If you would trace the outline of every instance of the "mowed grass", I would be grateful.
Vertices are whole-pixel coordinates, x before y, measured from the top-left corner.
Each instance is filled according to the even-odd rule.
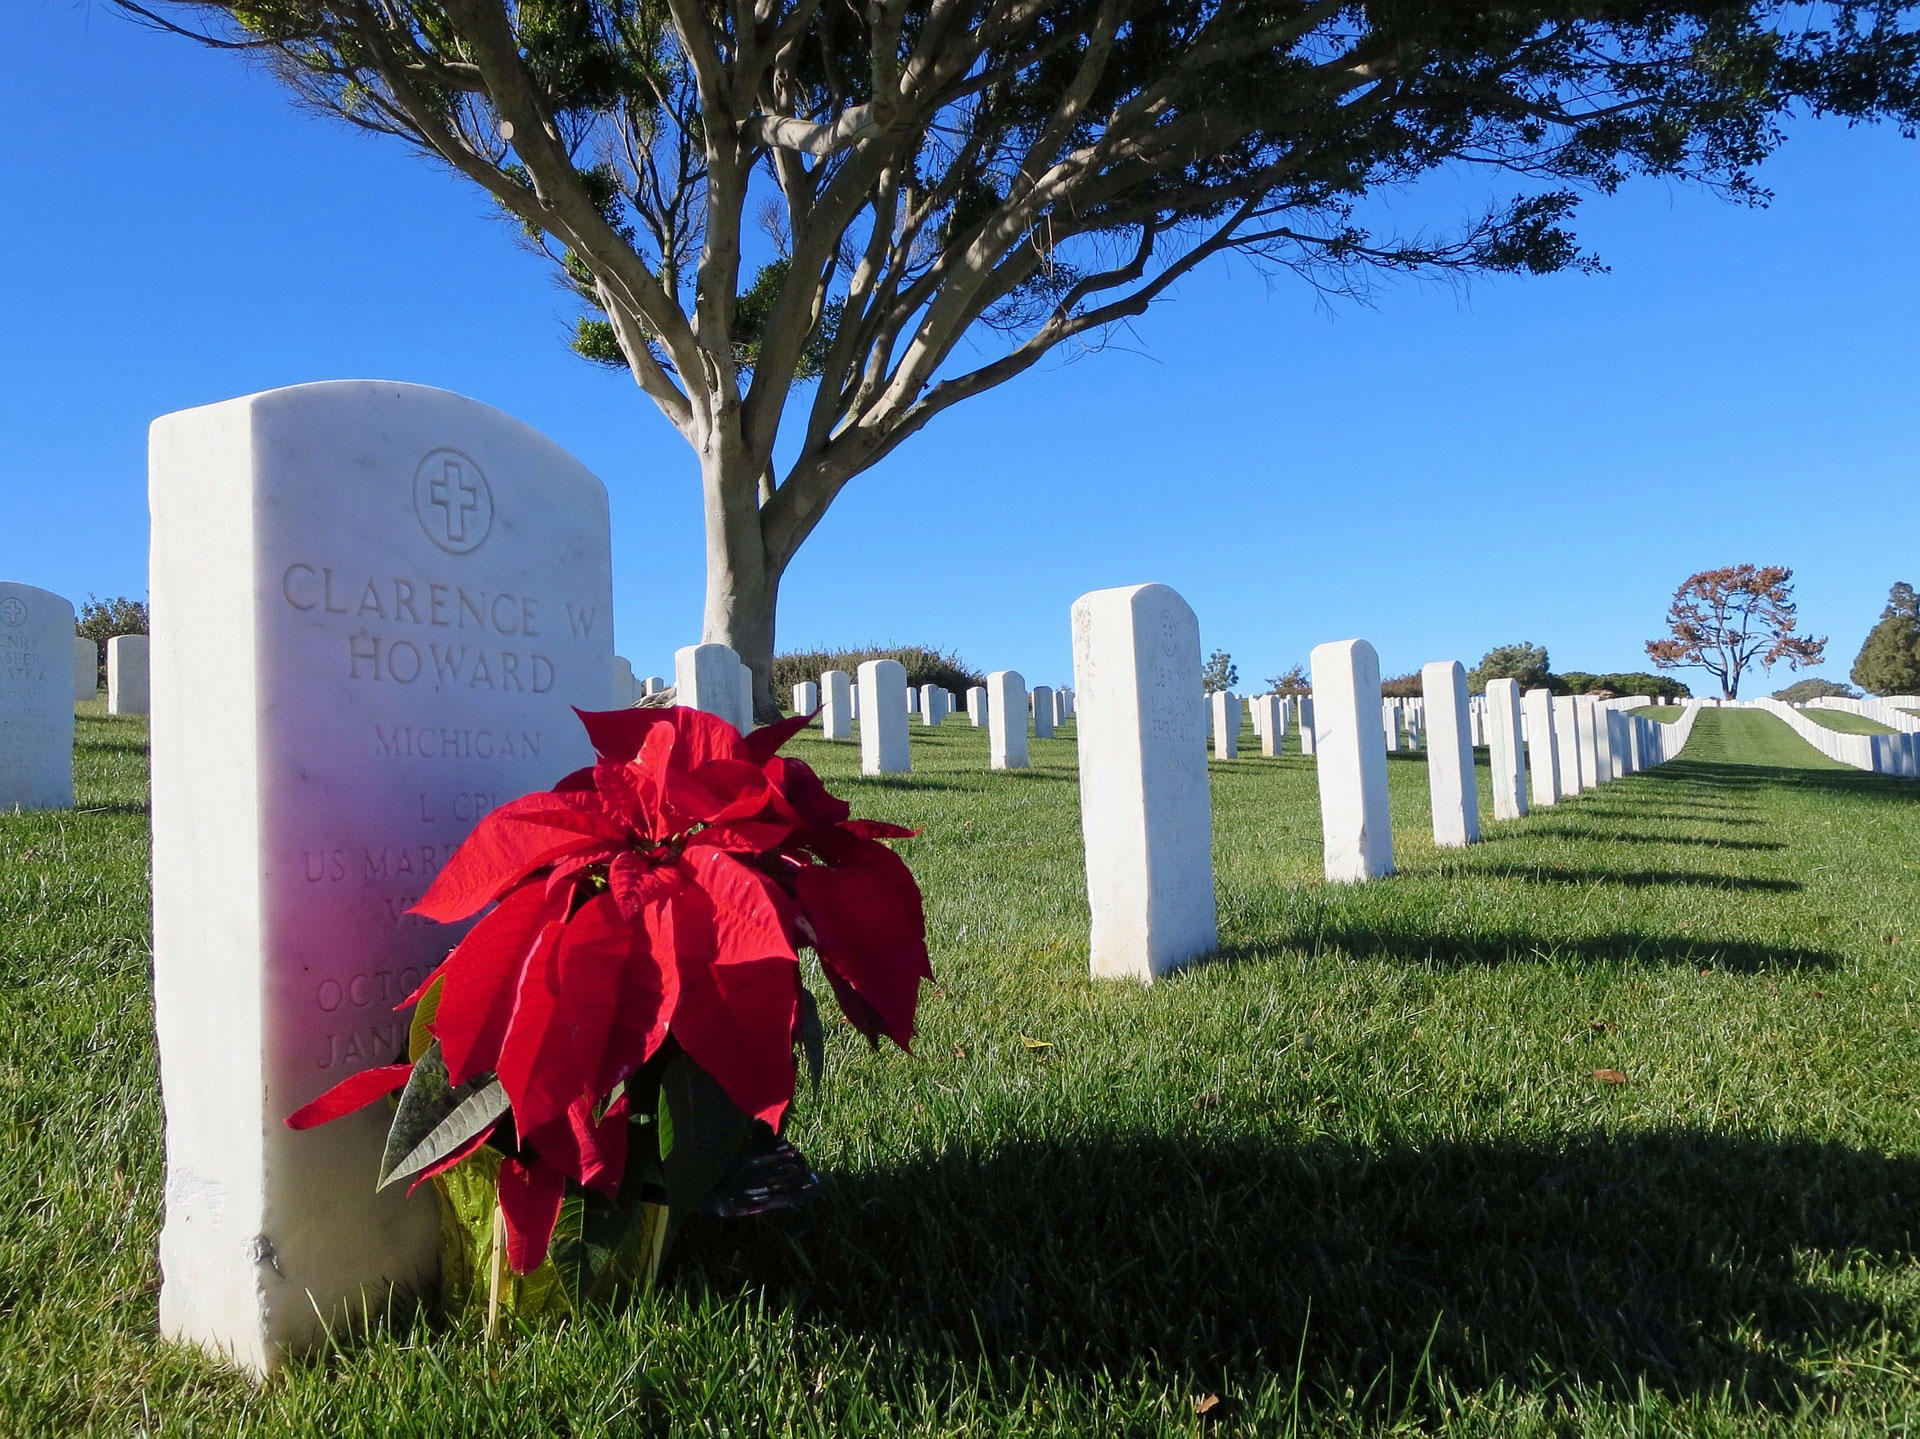
[[[1845,733],[1878,735],[1896,733],[1894,729],[1866,716],[1847,711],[1811,706],[1799,712],[1808,719],[1833,730]]]
[[[805,1226],[711,1222],[689,1229],[657,1291],[556,1332],[482,1336],[399,1310],[260,1387],[155,1337],[163,1140],[151,1027],[142,727],[134,721],[82,720],[77,812],[0,817],[0,1429],[7,1434],[846,1435],[1895,1433],[1920,1427],[1920,880],[1920,786],[1834,767],[1764,713],[1706,711],[1683,759],[1489,832],[1466,853],[1431,846],[1423,759],[1390,763],[1399,875],[1361,888],[1321,883],[1313,765],[1295,755],[1212,764],[1222,955],[1150,987],[1090,982],[1072,739],[1035,742],[1032,772],[988,775],[983,731],[914,728],[912,777],[859,780],[853,746],[795,742],[861,813],[924,828],[904,846],[925,889],[937,975],[911,1058],[831,1024],[824,1087],[802,1093],[791,1131],[827,1182]]]

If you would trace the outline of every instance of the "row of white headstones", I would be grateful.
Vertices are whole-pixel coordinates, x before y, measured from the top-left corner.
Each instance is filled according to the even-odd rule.
[[[67,808],[74,802],[72,755],[75,721],[74,702],[98,699],[100,654],[95,641],[76,635],[73,604],[58,594],[27,584],[0,581],[0,810]],[[144,634],[111,637],[106,646],[108,712],[117,715],[146,715],[149,704],[149,640]]]
[[[429,880],[486,812],[593,760],[572,710],[605,707],[614,673],[608,497],[599,481],[551,442],[509,417],[453,394],[402,384],[351,381],[293,387],[161,417],[150,432],[151,784],[154,984],[167,1155],[161,1328],[260,1372],[437,1273],[438,1219],[431,1193],[373,1192],[386,1121],[377,1107],[313,1131],[289,1132],[284,1117],[342,1078],[403,1051],[408,1019],[394,1008],[445,955],[458,932],[409,915]],[[1216,946],[1198,629],[1190,608],[1163,586],[1091,593],[1073,606],[1073,693],[1040,709],[1075,716],[1095,973],[1149,979]],[[1378,672],[1369,647],[1356,641],[1315,651],[1313,720],[1330,861],[1370,874],[1389,866],[1382,727],[1356,719],[1378,712]],[[59,747],[71,784],[70,605],[37,591],[0,601],[0,756],[17,753],[19,696],[58,697],[67,735]],[[862,768],[878,773],[902,752],[908,713],[903,670],[884,659],[823,683],[822,714],[861,711]],[[674,666],[684,700],[747,721],[738,658],[695,645]],[[1025,747],[1029,699],[1017,673],[1000,671],[982,689],[1003,762]],[[1532,729],[1549,754],[1579,738],[1540,710]],[[1466,794],[1472,781],[1455,745],[1435,768]],[[1442,754],[1440,711],[1460,712],[1428,691],[1430,754]],[[1646,728],[1631,764],[1655,763],[1669,748]],[[1535,761],[1557,798],[1561,763]]]

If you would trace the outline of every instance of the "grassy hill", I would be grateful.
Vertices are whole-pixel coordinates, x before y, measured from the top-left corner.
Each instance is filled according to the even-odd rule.
[[[862,814],[923,827],[903,848],[925,887],[937,974],[911,1058],[832,1026],[824,1088],[802,1093],[791,1132],[827,1183],[804,1231],[747,1222],[690,1229],[659,1290],[584,1325],[497,1342],[400,1312],[260,1388],[154,1338],[163,1140],[151,1029],[143,728],[136,721],[82,720],[76,812],[0,819],[0,1427],[9,1434],[1279,1434],[1297,1432],[1884,1434],[1920,1426],[1920,786],[1834,767],[1764,713],[1707,711],[1681,761],[1506,825],[1465,853],[1431,846],[1422,759],[1391,761],[1398,876],[1356,889],[1321,883],[1313,766],[1296,755],[1211,765],[1223,954],[1150,988],[1089,982],[1072,739],[1036,741],[1031,773],[988,775],[984,730],[913,730],[914,775],[861,781],[853,745],[794,744]]]

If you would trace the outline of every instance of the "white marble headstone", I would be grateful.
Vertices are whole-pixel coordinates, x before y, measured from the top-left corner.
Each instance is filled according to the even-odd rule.
[[[1535,808],[1554,806],[1561,796],[1559,749],[1555,732],[1553,694],[1544,687],[1525,691],[1523,702],[1527,744],[1526,767],[1530,779],[1532,804]]]
[[[107,643],[107,711],[111,715],[144,716],[150,712],[150,643],[148,635],[128,635],[112,636]]]
[[[858,725],[862,755],[862,773],[868,775],[909,772],[910,760],[906,703],[912,693],[906,683],[906,670],[898,661],[884,659],[863,661],[857,670],[860,695]]]
[[[1053,736],[1055,728],[1054,692],[1049,686],[1035,686],[1031,691],[1033,734],[1034,738],[1049,738]]]
[[[405,914],[482,814],[592,761],[592,751],[571,708],[605,705],[612,659],[608,501],[602,484],[557,446],[513,418],[443,390],[354,380],[282,389],[159,418],[150,438],[154,967],[167,1158],[160,1327],[260,1372],[437,1273],[438,1221],[433,1193],[373,1192],[389,1116],[383,1105],[304,1133],[286,1129],[284,1118],[340,1079],[403,1052],[408,1018],[393,1008],[447,952],[457,932]]]
[[[1151,584],[1095,591],[1073,605],[1074,689],[1087,702],[1076,727],[1083,834],[1091,916],[1090,965],[1093,976],[1150,980],[1218,947],[1211,847],[1211,811],[1205,750],[1207,726],[1197,619],[1182,598],[1167,586]]]
[[[681,648],[675,651],[675,702],[678,706],[695,709],[722,718],[738,727],[740,716],[740,663],[735,652],[725,644],[705,643]]]
[[[99,674],[101,658],[97,643],[90,638],[75,635],[74,640],[73,696],[76,701],[91,701],[98,697],[100,679]]]
[[[792,713],[797,714],[812,714],[820,708],[820,693],[818,684],[813,681],[804,681],[793,686],[792,691]]]
[[[64,597],[30,585],[0,581],[0,810],[65,808],[73,805],[74,688],[74,610]]]
[[[1510,678],[1489,681],[1486,696],[1486,726],[1495,820],[1519,819],[1527,813],[1526,781],[1526,762],[1520,724],[1521,709],[1518,682]]]
[[[853,737],[854,706],[851,679],[844,671],[830,670],[821,675],[821,723],[823,737],[830,740],[847,740]]]
[[[1027,712],[1027,697],[1023,676],[1015,671],[997,671],[989,674],[985,704],[990,744],[990,768],[997,770],[1028,768],[1029,763]]]
[[[1328,881],[1355,882],[1392,873],[1393,865],[1387,785],[1388,780],[1378,660],[1372,645],[1362,639],[1317,645],[1310,654],[1317,735],[1316,757],[1323,833],[1323,860]]]
[[[1456,662],[1431,662],[1422,668],[1423,698],[1422,717],[1426,721],[1428,741],[1426,745],[1433,833],[1436,846],[1462,847],[1478,842],[1480,837],[1477,793],[1464,666]]]

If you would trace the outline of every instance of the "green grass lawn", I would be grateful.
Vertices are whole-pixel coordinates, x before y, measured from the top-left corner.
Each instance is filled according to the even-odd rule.
[[[1807,719],[1833,730],[1844,733],[1878,735],[1897,733],[1894,729],[1868,717],[1847,711],[1814,706],[1800,711]]]
[[[154,1338],[163,1147],[151,1028],[143,727],[136,722],[82,719],[75,813],[0,817],[0,1433],[429,1435],[1454,1433],[1475,1435],[1909,1433],[1920,1427],[1920,786],[1831,765],[1763,712],[1706,711],[1682,760],[1508,825],[1466,853],[1431,846],[1423,760],[1390,762],[1399,875],[1361,888],[1321,883],[1313,766],[1297,756],[1212,764],[1222,955],[1152,987],[1089,982],[1072,740],[1036,741],[1031,773],[988,775],[984,730],[915,728],[912,777],[860,781],[853,745],[795,744],[863,814],[925,827],[905,848],[925,888],[937,974],[912,1058],[830,1026],[825,1087],[802,1094],[791,1131],[827,1182],[803,1230],[750,1221],[690,1228],[658,1290],[570,1328],[485,1342],[477,1332],[399,1313],[260,1387]]]

